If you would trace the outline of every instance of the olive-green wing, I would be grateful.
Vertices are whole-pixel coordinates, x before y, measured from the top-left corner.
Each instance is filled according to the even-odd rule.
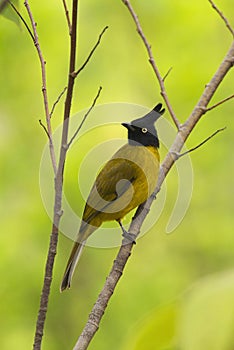
[[[87,200],[87,204],[84,211],[83,217],[84,221],[88,222],[95,216],[100,212],[112,205],[112,202],[124,195],[131,187],[131,185],[135,180],[137,176],[136,166],[134,166],[134,163],[122,158],[112,159],[106,164],[97,177]]]

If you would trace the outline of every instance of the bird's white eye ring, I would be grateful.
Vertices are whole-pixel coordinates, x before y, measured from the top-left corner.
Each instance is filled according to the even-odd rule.
[[[142,132],[145,133],[147,133],[148,129],[147,131],[147,128],[142,128]]]

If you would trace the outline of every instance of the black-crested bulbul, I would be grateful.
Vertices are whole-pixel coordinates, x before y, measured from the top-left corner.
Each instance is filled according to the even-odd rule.
[[[128,131],[128,143],[121,147],[104,166],[98,175],[91,190],[85,206],[80,227],[76,241],[67,264],[61,286],[61,291],[70,288],[71,280],[82,250],[88,237],[104,222],[114,220],[119,223],[124,235],[129,239],[131,236],[125,230],[122,225],[121,221],[124,216],[132,210],[147,200],[147,199],[153,192],[156,186],[158,175],[160,158],[158,150],[159,146],[159,139],[154,124],[159,117],[164,113],[165,109],[162,109],[162,104],[160,102],[153,110],[144,116],[129,123],[121,123]]]

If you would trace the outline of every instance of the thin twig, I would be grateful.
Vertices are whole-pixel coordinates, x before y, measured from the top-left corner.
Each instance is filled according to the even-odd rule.
[[[122,0],[122,1],[127,7],[134,21],[137,28],[137,31],[141,38],[147,51],[149,59],[149,61],[153,69],[158,81],[160,87],[161,93],[162,96],[166,104],[173,121],[179,131],[180,125],[180,123],[176,116],[170,103],[165,89],[164,80],[161,75],[157,66],[152,52],[151,47],[144,33],[138,18],[129,0]]]
[[[65,12],[65,14],[68,26],[69,32],[70,36],[71,34],[71,24],[70,17],[68,9],[66,2],[66,0],[62,0]]]
[[[83,125],[87,118],[90,113],[94,107],[100,95],[102,88],[101,86],[100,86],[96,95],[92,103],[92,104],[88,110],[85,114],[80,124],[75,132],[68,143],[67,148],[69,148],[74,140],[78,134]]]
[[[41,119],[39,119],[39,124],[41,125],[45,132],[48,137],[49,139],[50,137],[50,135],[49,135],[46,127],[43,123]]]
[[[61,93],[59,95],[57,99],[54,103],[51,110],[50,114],[50,118],[51,118],[54,112],[56,106],[59,102],[62,97],[67,89],[67,87],[65,87]]]
[[[234,98],[234,94],[222,100],[210,107],[206,108],[205,113],[212,110],[217,107],[226,102],[229,101],[229,100]]]
[[[76,71],[75,71],[71,74],[75,77],[77,77],[79,73],[83,70],[93,55],[94,53],[101,41],[102,37],[107,29],[108,29],[108,25],[107,27],[106,25],[100,34],[96,43],[93,48],[90,52],[87,58],[80,68]]]
[[[166,79],[170,73],[172,71],[173,67],[170,67],[169,69],[163,78],[162,79],[164,83]]]
[[[13,9],[19,17],[21,21],[22,21],[26,28],[28,32],[34,43],[35,45],[35,39],[33,34],[27,23],[23,17],[11,1],[7,0],[6,2],[10,4]]]
[[[177,160],[178,159],[196,150],[206,143],[207,142],[216,135],[221,132],[225,130],[226,128],[227,127],[222,127],[224,128],[221,128],[217,130],[203,141],[196,146],[182,153],[180,153],[172,152],[173,156],[174,154]]]
[[[36,26],[36,23],[33,17],[31,9],[29,5],[28,0],[25,0],[24,4],[28,13],[33,30],[34,43],[38,54],[41,66],[42,82],[42,90],[44,105],[45,115],[46,119],[47,129],[49,137],[49,146],[51,159],[54,172],[55,175],[57,171],[57,164],[55,155],[55,151],[52,136],[52,129],[50,120],[50,116],[48,102],[47,88],[46,69],[45,67],[46,63],[43,56],[42,51],[40,47]]]
[[[211,5],[214,9],[219,15],[224,22],[226,26],[234,38],[234,31],[230,24],[228,20],[215,4],[212,0],[207,0],[209,1]]]

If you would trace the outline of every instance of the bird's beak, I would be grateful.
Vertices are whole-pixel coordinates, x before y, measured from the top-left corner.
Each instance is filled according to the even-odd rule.
[[[133,131],[134,129],[132,125],[128,123],[121,123],[121,125],[125,127],[129,130]]]

